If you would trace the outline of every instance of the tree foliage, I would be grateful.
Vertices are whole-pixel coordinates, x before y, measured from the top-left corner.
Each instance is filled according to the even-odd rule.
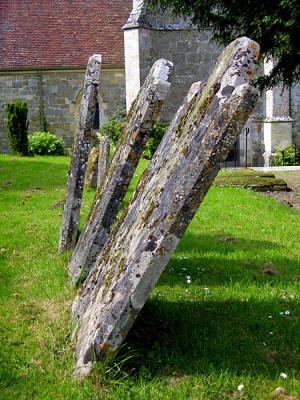
[[[146,144],[143,153],[143,158],[150,160],[153,156],[162,139],[166,132],[167,128],[167,124],[163,123],[162,123],[158,121],[154,125],[152,129],[151,135]]]
[[[10,143],[11,150],[25,156],[29,154],[28,147],[28,126],[29,122],[27,121],[28,107],[26,102],[19,100],[14,100],[16,101],[6,103],[6,115],[7,119],[6,123],[8,131],[8,136]]]
[[[190,16],[194,25],[201,29],[211,29],[214,40],[220,45],[227,45],[233,40],[240,36],[247,36],[258,42],[261,47],[261,55],[268,58],[273,57],[278,61],[270,75],[258,78],[258,85],[262,88],[267,88],[282,82],[286,85],[290,85],[300,80],[300,0],[294,0],[173,0],[147,0],[147,4],[164,11],[169,8],[174,16]]]
[[[114,145],[116,145],[118,141],[126,122],[126,112],[125,108],[120,108],[116,110],[116,112],[102,125],[101,130],[101,134],[104,136],[108,136],[111,141]]]
[[[101,128],[101,134],[108,136],[113,145],[118,146],[118,142],[122,133],[125,128],[127,119],[126,110],[120,107],[113,115],[113,116],[104,123]],[[154,125],[152,129],[150,137],[147,142],[144,150],[142,156],[146,159],[151,159],[159,144],[167,130],[167,125],[158,121]]]

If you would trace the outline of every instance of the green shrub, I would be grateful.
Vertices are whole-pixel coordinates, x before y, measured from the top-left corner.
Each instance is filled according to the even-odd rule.
[[[291,166],[297,164],[297,160],[295,158],[295,150],[294,146],[290,146],[285,149],[281,146],[277,147],[271,161],[272,166],[280,166],[284,165],[287,166]],[[284,157],[282,153],[283,149],[284,151]]]
[[[126,113],[125,109],[121,108],[115,112],[113,116],[104,123],[101,128],[101,134],[104,135],[108,136],[111,142],[115,145],[116,145],[118,141],[121,134],[122,130],[125,125],[126,121]]]
[[[126,123],[126,113],[124,109],[119,109],[107,122],[102,125],[101,130],[101,135],[106,135],[111,139],[109,140],[116,146],[119,139],[123,129]],[[154,126],[150,137],[146,145],[142,156],[146,159],[151,159],[160,142],[166,131],[168,125],[158,122],[156,122]]]
[[[143,154],[143,158],[150,160],[155,152],[163,137],[166,132],[167,128],[167,124],[159,123],[161,122],[156,122],[153,127],[151,135],[149,139],[146,144]]]
[[[65,150],[64,145],[62,139],[58,138],[54,134],[47,132],[35,132],[29,136],[29,149],[33,154],[40,155],[65,155]]]
[[[14,100],[16,101],[6,103],[6,123],[8,131],[8,136],[10,144],[11,150],[25,156],[29,154],[28,147],[28,127],[29,123],[27,119],[28,109],[27,103],[23,101],[19,100]]]

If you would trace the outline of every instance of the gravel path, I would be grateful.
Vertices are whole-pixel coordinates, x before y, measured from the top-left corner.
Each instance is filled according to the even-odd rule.
[[[281,202],[300,211],[300,170],[284,170],[282,171],[272,171],[276,177],[285,180],[287,184],[292,190],[291,192],[272,192],[264,193],[268,196],[274,198],[280,202]]]
[[[285,170],[283,171],[274,171],[274,174],[275,176],[285,180],[289,187],[294,191],[300,193],[300,170],[293,170],[289,171]]]

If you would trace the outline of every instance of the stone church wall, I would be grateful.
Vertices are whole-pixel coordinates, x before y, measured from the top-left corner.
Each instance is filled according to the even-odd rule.
[[[291,116],[293,120],[293,127],[292,129],[293,141],[297,146],[300,150],[300,84],[296,84],[298,85],[294,85],[291,89]]]
[[[209,40],[209,34],[206,32],[200,32],[193,30],[171,30],[167,31],[140,29],[139,33],[140,37],[140,65],[141,83],[145,79],[154,60],[160,58],[166,58],[174,63],[174,73],[172,79],[172,83],[171,90],[162,113],[162,119],[168,119],[174,115],[191,85],[196,80],[205,80],[221,50],[211,44]]]
[[[166,58],[174,63],[174,72],[171,89],[160,116],[162,120],[170,121],[181,103],[191,84],[196,81],[206,80],[212,67],[216,61],[221,51],[211,40],[210,32],[196,30],[187,19],[174,18],[167,14],[160,14],[148,9],[142,0],[133,1],[134,6],[131,14],[124,28],[125,50],[126,92],[127,110],[137,94],[138,90],[155,60],[159,58]],[[267,164],[264,154],[270,146],[270,152],[274,152],[274,146],[280,144],[278,138],[282,137],[282,144],[296,142],[300,147],[300,84],[290,90],[290,107],[284,107],[284,114],[280,109],[280,105],[284,100],[286,106],[286,97],[280,99],[281,88],[274,88],[273,97],[266,102],[266,95],[262,94],[261,98],[239,139],[235,151],[236,162],[228,162],[227,166],[245,165],[262,166]],[[274,103],[271,114],[267,115],[266,110],[270,108],[270,101]],[[290,116],[293,118],[293,135],[289,134],[292,124]],[[264,73],[264,67],[263,62],[259,68],[260,73]],[[280,129],[284,130],[281,136]]]
[[[149,71],[154,61],[159,58],[166,58],[174,63],[174,72],[171,81],[172,85],[161,114],[161,121],[170,121],[182,102],[192,83],[198,80],[206,80],[221,51],[221,49],[211,42],[210,32],[204,31],[198,31],[194,29],[169,29],[171,30],[149,29],[141,27],[137,29],[130,29],[125,31],[125,55],[129,36],[133,39],[130,40],[132,46],[132,40],[138,41],[136,48],[136,52],[130,52],[129,48],[125,58],[126,66],[130,65],[131,70],[127,77],[127,103],[128,101],[128,94],[131,94],[128,106],[135,96],[139,85],[143,82]],[[236,147],[236,158],[238,158],[238,162],[228,162],[227,166],[244,165],[262,165],[264,161],[262,154],[264,153],[262,140],[263,136],[263,121],[265,116],[264,109],[264,98],[262,98],[252,115],[251,119],[247,125],[249,132],[246,140],[246,128],[243,132]],[[135,64],[136,71],[132,70]],[[135,63],[138,56],[139,62]]]
[[[73,136],[76,130],[81,98],[81,88],[83,84],[85,71],[84,69],[52,70],[35,71],[33,70],[0,72],[0,152],[7,152],[9,147],[6,130],[6,124],[5,105],[7,101],[12,101],[16,99],[24,100],[28,103],[29,113],[29,132],[44,130],[45,124],[48,131],[52,132],[63,139],[66,147],[71,147],[73,140]],[[125,106],[125,82],[124,69],[118,68],[111,69],[103,67],[101,72],[100,95],[100,119],[101,123],[114,113],[115,109],[119,106]]]

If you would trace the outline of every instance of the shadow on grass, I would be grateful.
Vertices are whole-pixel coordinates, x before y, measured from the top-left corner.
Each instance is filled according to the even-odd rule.
[[[183,251],[187,253],[195,251],[204,253],[208,251],[222,253],[226,254],[238,250],[260,252],[258,251],[269,249],[277,249],[283,247],[276,243],[268,240],[257,240],[247,239],[239,237],[235,237],[227,236],[221,233],[213,235],[192,235],[187,232],[177,248],[178,251]]]
[[[280,283],[291,283],[292,275],[299,274],[300,268],[300,261],[298,257],[292,256],[288,258],[280,245],[271,241],[237,238],[236,242],[222,242],[219,235],[203,235],[191,236],[187,234],[180,243],[177,249],[157,285],[173,285],[182,284],[186,275],[191,276],[193,282],[200,284],[220,285],[228,283],[256,281],[264,283],[271,278],[273,282]],[[280,275],[277,276],[265,275],[260,271],[263,265],[271,260]]]
[[[191,374],[208,374],[213,371],[221,373],[227,370],[237,375],[248,374],[252,376],[263,375],[272,379],[277,378],[282,371],[300,372],[300,321],[295,317],[299,312],[299,304],[291,302],[289,303],[277,296],[272,301],[258,301],[254,297],[247,301],[228,299],[217,300],[198,294],[198,299],[186,296],[186,274],[191,276],[193,284],[209,285],[222,287],[226,283],[252,284],[273,287],[285,287],[287,283],[291,284],[291,275],[300,270],[300,259],[281,257],[281,245],[268,241],[251,240],[239,238],[233,243],[220,241],[219,236],[195,236],[191,237],[187,234],[178,247],[178,251],[170,262],[166,271],[156,286],[179,286],[180,297],[173,302],[163,299],[164,290],[154,299],[147,302],[129,334],[126,347],[138,351],[142,354],[127,366],[139,376],[145,374],[150,379],[155,377]],[[271,251],[273,263],[277,266],[281,275],[275,276],[264,275],[260,270],[264,258],[269,254],[264,251]],[[285,317],[279,313],[288,309],[291,314]],[[270,261],[266,258],[264,262]]]
[[[127,346],[132,349],[138,349],[141,356],[130,365],[139,374],[140,368],[147,369],[151,378],[158,376],[177,374],[207,374],[212,371],[221,371],[228,370],[238,375],[243,374],[249,374],[255,376],[262,374],[269,377],[278,377],[280,372],[292,369],[300,373],[300,356],[299,321],[292,317],[283,317],[278,313],[283,309],[279,301],[269,302],[209,301],[182,301],[170,302],[159,299],[148,302],[136,321],[127,339]],[[273,318],[269,319],[270,314]]]

